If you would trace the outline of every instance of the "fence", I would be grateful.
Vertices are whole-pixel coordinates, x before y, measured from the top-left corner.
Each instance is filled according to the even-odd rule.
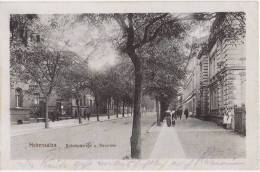
[[[235,118],[234,116],[235,122],[235,132],[239,132],[237,133],[244,135],[245,137],[246,133],[246,110],[244,106],[242,107],[236,107],[234,108]]]

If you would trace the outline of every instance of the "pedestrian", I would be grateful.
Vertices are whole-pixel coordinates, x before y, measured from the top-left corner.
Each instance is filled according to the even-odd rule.
[[[187,120],[188,118],[189,113],[188,109],[185,109],[184,113],[186,118]]]
[[[90,119],[91,113],[90,110],[87,114],[88,122]]]
[[[226,130],[227,126],[228,114],[228,112],[227,107],[226,109],[225,107],[223,118],[223,128],[225,128]]]
[[[228,116],[227,119],[227,129],[231,129],[232,117],[232,110],[229,106],[227,116]]]
[[[175,110],[173,110],[171,111],[172,117],[176,119],[176,115]]]
[[[192,117],[193,116],[193,112],[190,111],[188,114],[188,117]]]
[[[174,110],[172,112],[171,121],[172,119],[171,123],[172,121],[172,125],[174,128],[176,119],[176,114]]]
[[[51,112],[50,114],[52,122],[54,122],[56,117],[55,118],[56,115],[55,114],[59,112]]]
[[[167,110],[165,113],[165,118],[166,116],[165,120],[166,119],[167,126],[170,127],[172,122],[172,115],[170,110]]]
[[[178,112],[180,120],[181,120],[182,116],[182,109],[179,109]]]
[[[87,113],[85,108],[84,113],[84,118],[86,121],[87,115]]]

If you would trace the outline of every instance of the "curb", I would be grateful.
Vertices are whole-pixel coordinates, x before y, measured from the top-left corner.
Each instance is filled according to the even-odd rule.
[[[116,120],[123,119],[131,118],[133,116],[129,116],[125,117],[119,117],[115,119],[109,119],[97,121],[92,121],[80,124],[74,124],[70,125],[51,128],[52,127],[48,128],[42,128],[36,129],[32,132],[27,133],[17,134],[11,135],[11,137],[22,136],[32,134],[39,131],[46,132],[52,130],[54,130],[64,128],[75,127],[88,125],[99,122],[103,122]]]

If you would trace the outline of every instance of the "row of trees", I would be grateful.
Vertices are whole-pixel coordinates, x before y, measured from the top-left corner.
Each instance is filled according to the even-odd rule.
[[[11,56],[14,61],[10,62],[12,66],[20,66],[11,68],[18,70],[22,79],[27,74],[26,80],[35,82],[39,86],[42,93],[46,99],[46,106],[49,97],[53,89],[57,89],[61,94],[75,97],[79,111],[79,100],[81,92],[87,88],[91,89],[94,95],[97,109],[102,100],[112,98],[117,102],[121,101],[125,104],[133,104],[134,113],[131,141],[131,154],[132,158],[140,158],[141,154],[141,95],[146,94],[151,96],[161,103],[161,112],[167,109],[171,99],[178,95],[176,90],[179,85],[179,81],[184,75],[183,71],[182,60],[175,60],[185,58],[185,54],[181,51],[184,44],[185,36],[187,36],[186,31],[190,29],[189,23],[186,23],[170,14],[124,14],[102,15],[80,15],[76,20],[87,18],[88,24],[99,25],[104,21],[116,21],[120,28],[120,38],[115,39],[117,47],[122,57],[121,61],[104,73],[95,72],[89,71],[84,60],[78,58],[77,54],[61,49],[56,49],[45,43],[44,35],[33,46],[29,46],[24,40],[22,46],[12,46],[11,51]],[[20,32],[26,32],[29,36],[30,29],[39,28],[38,22],[37,27],[33,26],[33,20],[37,20],[37,15],[32,16],[20,15],[15,15],[11,17],[11,23],[16,23],[11,30],[12,34],[11,45],[15,45],[19,41],[15,38],[21,38]],[[55,29],[60,25],[55,21],[49,26],[43,26],[41,30],[48,34],[48,30]],[[46,110],[46,119],[48,118],[48,110]],[[46,129],[48,126],[48,121],[46,120]],[[20,24],[25,27],[22,30]],[[81,124],[81,119],[79,115],[79,121]],[[19,62],[19,58],[24,59]],[[24,25],[24,21],[28,20]]]
[[[147,94],[154,98],[156,102],[161,104],[161,114],[167,109],[171,100],[176,98],[181,81],[185,76],[185,65],[192,54],[194,46],[192,42],[187,39],[195,26],[199,23],[213,20],[213,27],[222,27],[222,32],[218,32],[210,41],[222,36],[224,32],[227,35],[233,34],[235,28],[231,25],[234,19],[243,21],[244,13],[200,13],[180,15],[165,13],[128,13],[118,14],[84,14],[69,16],[59,15],[55,15],[47,25],[41,25],[37,15],[11,15],[11,64],[13,69],[18,70],[24,80],[31,80],[36,83],[40,88],[47,101],[50,94],[54,88],[58,89],[66,95],[73,95],[76,99],[78,105],[80,94],[84,89],[88,88],[93,92],[97,108],[101,105],[98,103],[105,99],[113,98],[117,103],[122,102],[129,105],[133,105],[133,120],[131,142],[131,158],[141,158],[141,100],[142,95]],[[65,29],[71,30],[80,24],[83,27],[93,28],[99,30],[105,30],[107,24],[111,25],[115,34],[111,35],[102,33],[99,37],[94,40],[89,40],[88,36],[84,35],[87,41],[78,46],[86,45],[86,50],[92,46],[97,47],[97,40],[104,41],[103,36],[107,40],[111,41],[121,57],[118,64],[102,72],[94,72],[88,69],[86,60],[79,58],[77,54],[71,52],[71,42],[78,42],[72,38],[64,40],[67,35],[63,33]],[[36,40],[42,45],[28,46],[28,33],[40,31],[42,36],[36,36]],[[62,34],[54,40],[49,41],[53,36],[47,36],[54,31]],[[18,38],[21,38],[23,46],[17,46]],[[89,56],[94,55],[95,47],[93,51],[89,51]],[[54,46],[47,43],[55,42]],[[46,109],[46,120],[48,116],[48,112]],[[158,125],[160,121],[158,116]],[[230,39],[235,37],[229,36]],[[80,116],[78,121],[81,122]],[[61,42],[59,45],[57,41]]]

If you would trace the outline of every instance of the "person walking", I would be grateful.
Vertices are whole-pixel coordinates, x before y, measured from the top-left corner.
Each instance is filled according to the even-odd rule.
[[[228,110],[227,117],[228,115],[227,120],[227,129],[231,129],[232,117],[232,113],[231,108],[228,108]]]
[[[227,108],[225,108],[223,118],[223,128],[225,128],[226,130],[227,126],[228,116],[228,112]]]
[[[178,111],[180,119],[181,121],[182,115],[182,109],[179,109]]]
[[[187,120],[188,118],[189,113],[188,109],[185,109],[184,113],[186,118]]]
[[[191,111],[188,113],[188,117],[191,116],[189,117],[193,117],[193,113]]]
[[[171,111],[172,117],[176,118],[176,115],[175,110],[173,110]]]
[[[172,110],[171,114],[172,113],[171,119],[172,121],[172,126],[174,127],[175,126],[175,122],[177,118],[176,119],[176,115],[175,110]]]
[[[88,122],[90,119],[91,113],[90,110],[87,114]]]
[[[84,118],[86,121],[87,115],[87,113],[85,108],[84,113]]]
[[[172,123],[172,115],[170,110],[168,110],[165,112],[165,116],[166,122],[168,127],[170,127]]]

